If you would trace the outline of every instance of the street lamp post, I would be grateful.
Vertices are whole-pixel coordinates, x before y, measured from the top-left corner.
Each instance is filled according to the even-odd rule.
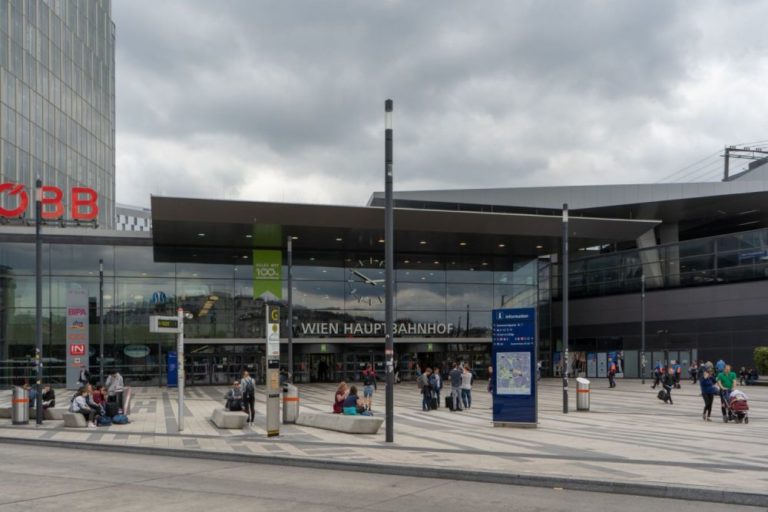
[[[288,382],[293,383],[294,364],[293,361],[293,311],[292,288],[292,236],[287,236],[287,283],[288,321]]]
[[[43,367],[42,305],[42,247],[41,234],[42,212],[42,180],[38,177],[36,181],[35,200],[35,241],[36,267],[35,276],[36,298],[36,352],[35,356],[36,362],[36,424],[43,424],[42,391]]]
[[[641,383],[645,385],[646,365],[646,356],[645,349],[646,345],[645,304],[645,276],[643,272],[641,275]]]
[[[568,313],[569,291],[569,265],[568,242],[569,235],[568,228],[568,206],[567,203],[563,205],[562,216],[563,231],[562,238],[562,298],[562,332],[564,356],[563,361],[563,413],[568,414],[568,379],[569,357],[569,324]]]
[[[394,399],[394,356],[393,323],[394,319],[393,308],[393,297],[394,281],[393,277],[394,255],[393,188],[393,135],[392,122],[393,102],[390,98],[385,103],[385,284],[385,353],[386,375],[386,416],[385,439],[387,443],[392,443],[394,439],[393,405]]]

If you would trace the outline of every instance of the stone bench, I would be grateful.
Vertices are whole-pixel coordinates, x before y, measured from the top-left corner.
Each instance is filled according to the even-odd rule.
[[[65,408],[48,408],[44,410],[44,420],[64,420],[63,415],[69,411]],[[29,414],[32,416],[32,413]]]
[[[44,410],[44,420],[63,420],[63,414],[69,411],[65,408],[49,408]],[[0,407],[0,419],[11,419],[11,407]],[[30,415],[30,419],[34,419],[36,413],[34,409],[30,409],[29,413]]]
[[[248,417],[244,412],[238,411],[229,411],[225,409],[218,408],[213,411],[211,419],[215,426],[222,429],[244,429]]]
[[[353,434],[376,434],[383,423],[384,417],[377,417],[357,415],[348,415],[328,413],[300,412],[296,424],[298,425],[318,428]]]
[[[64,412],[62,415],[65,427],[78,428],[83,428],[87,427],[87,422],[84,416],[80,413]]]

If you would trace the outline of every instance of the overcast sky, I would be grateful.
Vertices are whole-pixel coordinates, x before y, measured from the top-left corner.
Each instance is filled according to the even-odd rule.
[[[150,194],[198,197],[362,205],[374,190],[383,190],[383,108],[386,97],[395,100],[395,190],[658,182],[693,161],[710,156],[707,166],[689,176],[716,179],[720,163],[715,153],[724,145],[768,139],[768,30],[768,1],[675,1],[670,0],[602,1],[395,1],[115,0],[117,103],[117,197],[120,202],[148,206]]]

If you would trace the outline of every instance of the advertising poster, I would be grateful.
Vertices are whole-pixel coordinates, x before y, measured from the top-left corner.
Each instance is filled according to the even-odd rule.
[[[600,353],[597,353],[597,366],[598,370],[597,373],[597,377],[602,378],[607,378],[607,354],[603,352]]]
[[[253,250],[253,294],[254,298],[262,298],[266,300],[280,300],[282,297],[282,252],[279,250]]]
[[[80,372],[82,368],[89,368],[89,333],[88,296],[86,290],[79,288],[69,288],[66,295],[66,322],[65,327],[67,344],[66,349],[66,389],[77,389]]]
[[[534,308],[512,308],[493,310],[492,326],[493,334],[492,358],[494,381],[493,404],[493,425],[528,426],[535,426],[537,421],[536,382],[535,374],[536,364],[536,324]]]
[[[587,376],[590,378],[595,378],[597,375],[597,357],[596,353],[591,353],[591,352],[587,354]]]

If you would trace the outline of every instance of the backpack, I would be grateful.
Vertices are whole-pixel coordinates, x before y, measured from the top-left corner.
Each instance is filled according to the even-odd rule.
[[[128,418],[128,417],[123,414],[118,414],[112,418],[112,423],[115,424],[121,424],[119,425],[131,423],[130,422]]]
[[[99,416],[97,420],[97,426],[111,426],[113,422],[112,421],[109,417],[105,416]]]
[[[252,378],[248,378],[246,381],[245,389],[243,394],[244,398],[249,398],[255,396],[255,389],[254,385],[253,380]]]

